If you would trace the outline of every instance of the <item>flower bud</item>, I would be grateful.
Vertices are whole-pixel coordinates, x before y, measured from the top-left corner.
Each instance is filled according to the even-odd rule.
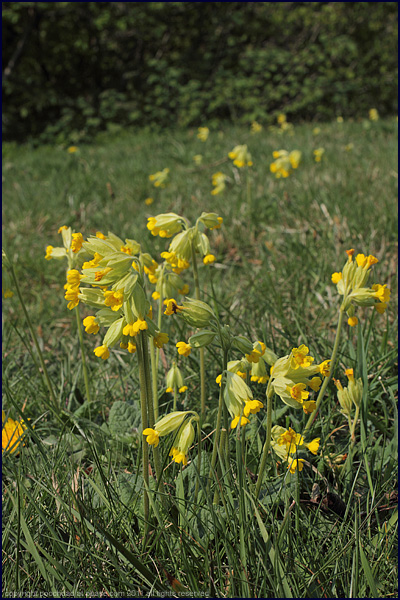
[[[204,302],[188,298],[182,302],[183,310],[179,314],[191,326],[200,328],[208,326],[211,322],[216,320],[215,315],[210,306]]]
[[[216,334],[212,331],[204,330],[197,333],[190,337],[188,341],[189,345],[193,348],[199,348],[207,346],[212,343]]]
[[[244,336],[240,335],[238,336],[234,336],[232,339],[232,345],[244,354],[250,354],[253,350],[253,343]]]

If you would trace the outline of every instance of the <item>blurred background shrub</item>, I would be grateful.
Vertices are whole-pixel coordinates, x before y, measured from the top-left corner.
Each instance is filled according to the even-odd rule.
[[[34,139],[38,142],[76,143],[108,128],[149,125],[157,127],[216,125],[222,118],[244,124],[256,120],[272,124],[279,112],[284,112],[290,121],[331,119],[338,115],[348,118],[365,117],[372,106],[382,115],[397,113],[397,2],[25,2],[3,2],[3,139],[21,141]]]

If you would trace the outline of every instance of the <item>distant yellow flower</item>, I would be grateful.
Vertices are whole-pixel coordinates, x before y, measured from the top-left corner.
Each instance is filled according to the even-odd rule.
[[[146,201],[144,201],[146,206],[150,206],[154,201],[154,199],[150,197],[149,197],[144,200]]]
[[[199,127],[198,130],[197,138],[204,142],[207,141],[209,134],[209,129],[206,127]]]
[[[212,185],[216,187],[211,191],[211,194],[214,195],[221,193],[225,188],[226,187],[225,182],[227,178],[225,174],[221,172],[217,172],[212,175]]]
[[[6,299],[10,298],[14,296],[14,292],[8,288],[4,289],[6,290],[2,290],[3,295],[5,299]]]
[[[196,165],[200,165],[202,163],[203,157],[201,154],[198,154],[193,156],[193,159]]]
[[[261,132],[263,128],[262,125],[255,121],[254,120],[251,124],[251,133],[254,134]]]
[[[343,123],[344,121],[343,117],[342,116],[338,116],[336,120],[337,120],[338,123]]]
[[[153,182],[154,182],[154,186],[157,187],[164,188],[168,176],[169,170],[168,168],[165,168],[161,171],[159,171],[153,174],[149,175],[149,180]]]
[[[352,143],[347,144],[344,148],[346,152],[347,151],[348,152],[353,150],[354,146],[354,144]]]
[[[325,149],[321,147],[316,149],[313,152],[315,161],[317,162],[321,162],[322,157],[325,152]]]
[[[369,118],[371,121],[375,121],[379,120],[379,114],[376,108],[371,108],[369,111]]]
[[[286,115],[282,113],[280,113],[279,115],[278,113],[277,120],[278,124],[281,125],[286,122]]]
[[[67,152],[71,154],[76,152],[78,151],[78,147],[74,146],[70,146],[69,148],[68,146]]]
[[[239,168],[246,166],[252,166],[253,164],[250,153],[248,152],[247,145],[239,145],[234,147],[232,151],[228,153],[229,159],[233,160],[233,164]]]
[[[318,127],[315,127],[312,131],[313,135],[318,135],[321,131],[322,130]]]
[[[285,150],[273,151],[273,156],[276,160],[270,164],[270,169],[271,173],[274,173],[277,178],[284,178],[288,177],[292,169],[296,169],[299,165],[301,157],[301,151],[295,150],[289,153]]]

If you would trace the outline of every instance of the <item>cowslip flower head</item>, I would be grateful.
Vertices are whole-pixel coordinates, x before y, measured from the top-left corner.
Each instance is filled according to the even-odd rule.
[[[372,121],[378,121],[379,119],[379,114],[376,108],[371,108],[369,111],[369,119]]]
[[[290,153],[285,150],[279,150],[273,152],[273,158],[276,160],[270,164],[270,171],[278,178],[287,178],[293,169],[298,168],[300,162],[301,156],[301,152],[297,150],[291,151]]]
[[[319,148],[318,148],[313,151],[314,157],[315,162],[321,162],[323,154],[325,153],[325,149],[321,147]]]
[[[209,128],[207,127],[199,127],[198,130],[197,138],[201,140],[203,142],[207,141],[209,134]]]
[[[94,350],[95,355],[103,360],[105,360],[109,358],[110,354],[107,346],[103,344],[103,345],[96,347]]]
[[[255,134],[261,132],[263,129],[262,125],[256,121],[253,121],[251,124],[251,134]]]
[[[165,168],[161,171],[159,171],[153,174],[149,175],[149,179],[154,185],[156,187],[165,188],[167,177],[168,179],[169,169]]]
[[[23,420],[19,421],[15,421],[9,417],[6,421],[6,415],[4,409],[2,412],[2,454],[6,451],[10,453],[19,452],[19,446],[23,440],[24,435],[27,428]]]
[[[191,345],[186,343],[182,341],[181,341],[177,343],[176,346],[178,349],[178,353],[186,357],[190,355],[192,347],[191,346]]]
[[[212,184],[214,188],[211,192],[212,195],[216,195],[220,193],[225,189],[226,185],[225,183],[227,179],[227,177],[224,173],[220,172],[217,172],[212,175]]]
[[[236,145],[232,151],[228,153],[228,157],[233,160],[233,164],[239,168],[246,166],[252,166],[253,164],[251,158],[251,154],[248,152],[247,145]]]
[[[156,447],[158,446],[159,438],[169,434],[180,428],[183,422],[188,415],[193,413],[193,411],[175,411],[157,421],[153,428],[145,428],[142,433],[146,436],[147,443]]]
[[[228,370],[223,374],[226,379],[224,390],[224,401],[229,412],[232,418],[231,425],[231,429],[235,429],[240,421],[240,426],[242,427],[249,423],[248,415],[257,413],[263,406],[261,402],[254,399],[250,388],[238,374]],[[217,383],[221,383],[222,379],[222,375],[217,378]]]
[[[320,443],[320,438],[314,438],[311,442],[305,443],[303,436],[290,427],[286,429],[280,426],[276,425],[271,429],[271,445],[275,453],[283,460],[289,462],[288,469],[292,463],[293,455],[297,455],[299,451],[306,449],[313,454],[317,455]],[[296,459],[303,462],[303,459]]]
[[[199,420],[197,415],[186,420],[181,426],[177,434],[172,447],[168,456],[172,456],[174,462],[181,463],[186,466],[188,461],[187,457],[189,449],[194,441],[195,433],[192,423],[193,420]]]
[[[165,214],[160,214],[154,217],[149,217],[148,220],[147,227],[152,234],[154,236],[158,235],[163,238],[168,238],[178,233],[182,230],[184,219],[180,216],[174,213],[163,213]]]
[[[99,330],[99,325],[96,321],[96,317],[94,316],[88,316],[83,320],[83,324],[85,328],[85,332],[89,334],[97,334]]]

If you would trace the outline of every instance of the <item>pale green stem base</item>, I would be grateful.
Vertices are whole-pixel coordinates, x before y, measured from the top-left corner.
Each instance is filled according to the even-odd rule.
[[[255,493],[255,499],[257,499],[259,495],[266,464],[267,459],[270,447],[271,438],[272,420],[272,406],[273,388],[268,384],[267,391],[267,414],[266,435],[266,439],[264,445],[258,476]]]
[[[338,322],[334,346],[331,357],[330,362],[330,372],[328,376],[329,377],[325,377],[320,389],[317,399],[316,403],[316,407],[315,411],[311,414],[307,422],[302,434],[305,437],[306,432],[309,430],[314,420],[318,413],[319,408],[321,404],[325,391],[333,375],[334,370],[339,347],[339,343],[342,325],[345,314],[341,307],[339,314]]]
[[[80,344],[82,361],[82,367],[83,373],[86,392],[86,397],[89,404],[91,401],[90,389],[89,380],[86,361],[86,357],[84,345],[82,326],[79,310],[79,306],[76,306],[75,309],[76,318],[77,322],[78,334]]]
[[[137,343],[137,352],[139,368],[140,395],[141,405],[142,432],[148,427],[147,395],[145,373],[143,360],[142,347],[141,343]],[[149,484],[149,456],[148,445],[143,434],[142,437],[142,469],[143,477],[146,487],[143,493],[143,506],[145,525],[145,538],[147,537],[147,533],[149,517],[149,498],[148,494]]]
[[[204,348],[200,348],[199,352],[200,358],[200,379],[201,401],[201,406],[200,415],[201,423],[203,423],[205,418],[205,402],[206,398],[205,379],[205,367]],[[197,300],[200,300],[200,289],[198,272],[196,256],[195,249],[192,241],[191,247],[192,253],[192,258],[193,274],[195,286],[195,295]]]
[[[223,367],[218,409],[215,435],[212,456],[209,477],[207,484],[206,491],[208,495],[210,488],[212,480],[212,476],[215,468],[218,451],[219,442],[221,426],[222,422],[222,415],[224,403],[224,399],[223,397],[225,385],[225,380],[224,373],[227,368],[227,352],[228,351],[224,350]]]

